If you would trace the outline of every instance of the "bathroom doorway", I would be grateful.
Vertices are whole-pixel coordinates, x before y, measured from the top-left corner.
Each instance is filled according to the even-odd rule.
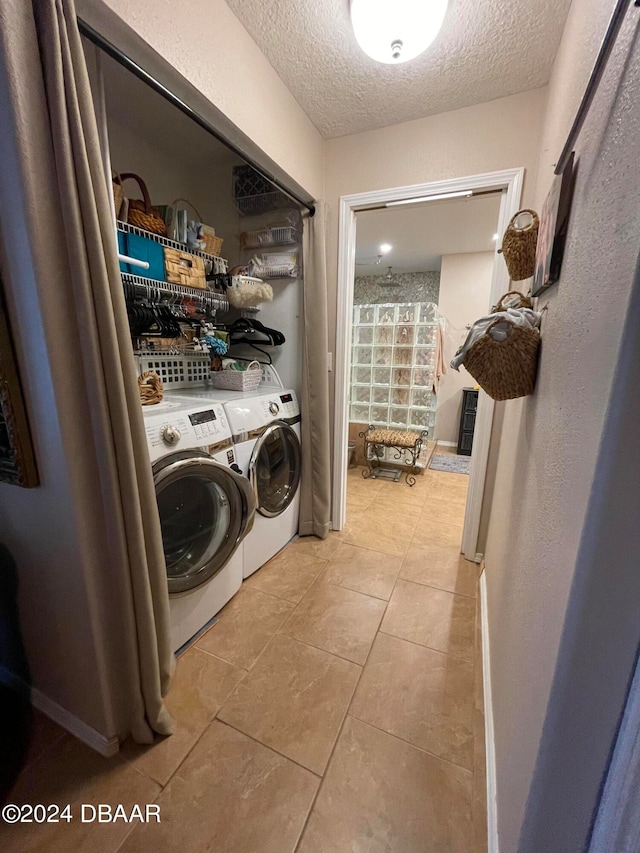
[[[444,260],[449,268],[455,255],[463,267],[466,255],[492,253],[489,299],[479,314],[485,313],[510,286],[503,259],[495,251],[494,235],[503,233],[511,216],[519,209],[523,171],[519,169],[462,179],[341,197],[340,216],[336,366],[335,444],[333,510],[333,529],[342,529],[345,523],[347,470],[357,423],[403,429],[425,426],[432,444],[422,451],[421,464],[426,465],[439,431],[443,442],[453,442],[452,409],[457,414],[462,384],[472,384],[471,378],[462,371],[459,382],[451,384],[450,405],[428,389],[435,347],[434,334],[442,312],[439,288]],[[479,561],[478,537],[493,415],[493,401],[480,391],[475,422],[475,433],[461,550],[467,559]],[[465,322],[441,323],[460,344]],[[478,250],[471,234],[474,204],[479,224]],[[384,329],[379,316],[381,309],[392,328]],[[389,372],[388,383],[382,381],[381,369]],[[411,341],[396,339],[402,333],[412,336]],[[451,313],[453,304],[444,300],[447,313]],[[410,357],[408,365],[391,363]],[[458,270],[458,282],[464,280],[463,270]],[[379,336],[392,334],[388,344]],[[357,377],[352,374],[357,367],[363,368]],[[371,386],[366,390],[365,370]],[[459,291],[452,301],[461,300]],[[425,364],[413,364],[416,358]],[[430,242],[425,233],[436,239]]]

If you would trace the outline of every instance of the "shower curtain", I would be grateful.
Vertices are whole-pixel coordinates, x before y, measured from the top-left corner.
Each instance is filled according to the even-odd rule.
[[[107,183],[101,161],[95,117],[73,0],[3,0],[0,10],[1,71],[8,100],[3,117],[15,138],[19,157],[20,209],[23,213],[37,280],[39,306],[46,334],[55,397],[51,411],[57,413],[66,454],[78,537],[83,553],[84,580],[91,605],[94,651],[103,668],[99,676],[117,735],[149,743],[155,733],[170,734],[173,725],[163,703],[174,663],[170,645],[168,602],[163,549],[120,277]],[[64,355],[64,348],[73,347],[73,358]],[[60,304],[66,306],[62,328]]]

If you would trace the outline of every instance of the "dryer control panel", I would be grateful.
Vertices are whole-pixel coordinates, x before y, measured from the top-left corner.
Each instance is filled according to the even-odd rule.
[[[265,417],[265,424],[275,419],[284,419],[295,418],[299,413],[299,408],[294,392],[290,392],[274,394],[270,399],[262,398],[261,403],[262,411]]]
[[[294,391],[286,389],[273,389],[269,393],[241,398],[236,402],[226,402],[225,406],[235,441],[244,440],[246,436],[268,425],[275,420],[283,420],[287,422],[298,422],[300,415],[300,411],[297,399]]]

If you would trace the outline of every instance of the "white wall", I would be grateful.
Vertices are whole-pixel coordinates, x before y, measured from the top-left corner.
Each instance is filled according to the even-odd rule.
[[[486,552],[492,688],[496,743],[498,824],[501,853],[582,852],[638,645],[637,506],[636,424],[623,409],[637,399],[637,353],[629,353],[619,362],[624,320],[632,293],[640,285],[636,273],[640,227],[640,182],[637,164],[640,130],[637,106],[640,60],[636,34],[637,14],[632,7],[577,145],[578,177],[561,280],[540,302],[549,306],[542,323],[543,342],[536,392],[528,399],[500,404],[504,417]],[[539,210],[552,180],[552,165],[561,150],[615,2],[611,0],[573,0],[550,85],[535,198]],[[637,340],[637,324],[628,331]]]
[[[445,319],[445,363],[448,369],[441,381],[438,389],[436,419],[434,439],[447,442],[457,442],[462,401],[462,388],[475,386],[475,381],[463,367],[459,372],[449,367],[449,363],[467,334],[466,326],[485,314],[489,311],[495,252],[479,252],[442,256],[439,302],[439,312]]]

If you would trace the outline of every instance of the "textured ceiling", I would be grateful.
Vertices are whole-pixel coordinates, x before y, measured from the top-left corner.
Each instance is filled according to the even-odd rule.
[[[500,194],[485,196],[362,212],[357,214],[356,275],[385,275],[390,264],[395,272],[415,272],[441,269],[441,255],[486,251],[493,251],[496,245],[492,238],[497,231],[500,203]],[[392,245],[392,249],[377,266],[375,261],[380,245],[385,242]]]
[[[411,62],[395,66],[382,65],[368,58],[358,47],[350,25],[348,0],[226,0],[324,137],[334,137],[386,126],[479,103],[543,86],[547,83],[571,0],[450,0],[442,30],[426,53]]]

